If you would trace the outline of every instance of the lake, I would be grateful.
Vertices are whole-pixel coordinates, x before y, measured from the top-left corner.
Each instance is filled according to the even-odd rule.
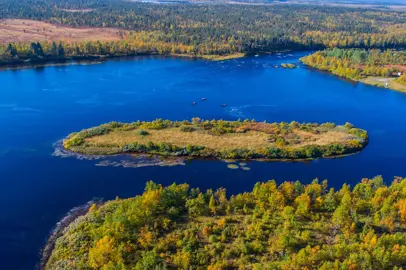
[[[113,199],[117,196],[124,198],[140,194],[146,181],[153,180],[164,185],[186,182],[201,189],[225,187],[230,194],[251,190],[255,182],[275,179],[280,182],[286,180],[300,180],[308,184],[313,178],[328,179],[331,186],[339,187],[345,182],[353,185],[363,178],[383,175],[388,183],[396,176],[406,176],[406,145],[405,141],[406,123],[406,95],[392,91],[343,80],[332,75],[307,68],[301,65],[295,69],[274,68],[282,63],[296,63],[305,52],[277,54],[218,62],[188,59],[157,57],[141,57],[126,59],[117,59],[98,64],[83,64],[0,71],[0,124],[2,128],[0,136],[0,258],[2,269],[34,269],[39,257],[39,252],[52,228],[69,210],[94,198]],[[249,171],[228,169],[226,162],[209,160],[193,160],[177,166],[146,166],[134,168],[139,161],[130,155],[89,160],[55,154],[56,143],[69,133],[111,121],[151,120],[161,118],[176,120],[193,118],[233,120],[249,118],[259,121],[277,122],[282,121],[351,123],[370,132],[370,144],[359,154],[337,159],[321,159],[309,162],[248,162]],[[208,101],[201,101],[204,96]]]

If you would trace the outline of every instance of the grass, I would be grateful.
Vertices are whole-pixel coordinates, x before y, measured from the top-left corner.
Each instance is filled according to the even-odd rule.
[[[103,41],[114,41],[122,39],[122,35],[128,32],[122,29],[108,28],[97,28],[93,27],[81,28],[75,28],[52,24],[40,21],[21,19],[7,19],[5,20],[0,20],[0,42],[4,43],[11,42],[29,42],[33,41],[56,40],[83,41],[94,41],[98,40]]]
[[[375,86],[380,87],[391,89],[397,91],[406,93],[406,85],[401,84],[395,81],[395,78],[372,77],[371,77],[368,77],[364,79],[359,80],[364,83]],[[388,83],[387,87],[386,84],[386,83]]]
[[[145,144],[149,141],[160,143],[166,142],[181,147],[185,147],[188,145],[202,145],[209,148],[223,150],[238,148],[256,149],[257,148],[266,147],[268,137],[265,133],[255,132],[249,132],[241,134],[237,133],[231,134],[225,134],[221,136],[217,136],[200,132],[183,132],[176,128],[169,128],[171,129],[153,130],[148,131],[151,135],[140,137],[137,130],[113,132],[105,135],[94,137],[85,140],[91,144],[99,145],[114,144],[122,147],[127,144],[136,142]]]
[[[234,59],[241,58],[247,56],[243,53],[232,53],[234,54],[224,55],[199,55],[181,54],[171,54],[169,55],[179,57],[194,58],[198,58],[215,61],[221,61]]]
[[[230,133],[219,136],[203,132],[184,132],[177,128],[170,128],[159,130],[148,130],[149,135],[140,136],[138,129],[126,131],[116,131],[103,135],[85,139],[85,141],[91,145],[114,145],[122,147],[130,143],[137,142],[141,144],[145,144],[151,141],[155,143],[168,143],[180,147],[185,147],[188,145],[201,145],[205,147],[222,151],[234,149],[247,149],[251,150],[265,148],[276,143],[269,143],[269,135],[263,132],[254,131],[250,131],[243,133]],[[314,134],[299,130],[294,130],[293,133],[299,136],[300,143],[292,145],[292,147],[300,147],[313,144],[320,145],[325,145],[333,143],[339,143],[348,140],[354,139],[354,136],[343,131],[329,131],[319,134]]]
[[[245,57],[245,54],[243,53],[232,53],[234,54],[226,55],[203,55],[200,57],[208,60],[221,61],[227,60],[240,58]]]

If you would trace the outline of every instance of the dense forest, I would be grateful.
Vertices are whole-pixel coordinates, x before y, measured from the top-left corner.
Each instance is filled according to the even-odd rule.
[[[263,6],[239,5],[167,4],[152,4],[113,0],[66,1],[36,0],[25,0],[19,1],[5,0],[0,2],[0,19],[15,18],[47,21],[55,24],[76,27],[111,27],[126,30],[121,41],[75,42],[64,41],[57,44],[57,51],[51,41],[38,43],[4,44],[0,45],[0,63],[18,61],[25,59],[39,60],[46,58],[58,59],[70,57],[107,56],[151,53],[162,54],[217,55],[226,55],[236,53],[253,53],[292,49],[315,49],[327,47],[345,47],[378,48],[398,47],[406,45],[406,12],[371,9],[301,5],[267,5]]]
[[[406,85],[406,76],[403,71],[399,70],[400,66],[406,65],[406,51],[388,50],[383,51],[375,49],[368,50],[362,49],[343,49],[335,48],[322,51],[319,51],[309,56],[303,57],[301,61],[310,66],[323,70],[329,71],[339,76],[357,80],[369,76],[392,77],[399,77],[399,73],[402,74],[396,81]]]
[[[128,199],[117,199],[101,205],[93,205],[86,215],[79,217],[66,228],[62,236],[58,238],[46,269],[217,269],[402,269],[406,264],[406,179],[397,178],[387,187],[380,176],[372,179],[364,179],[354,187],[344,184],[340,190],[329,189],[326,181],[315,180],[306,186],[298,182],[284,182],[279,185],[274,181],[255,184],[253,191],[227,197],[225,189],[201,191],[197,188],[191,188],[186,184],[163,187],[152,182],[147,183],[144,194]]]

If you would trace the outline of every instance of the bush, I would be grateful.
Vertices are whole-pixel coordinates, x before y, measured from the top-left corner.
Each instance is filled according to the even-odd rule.
[[[65,148],[69,149],[70,147],[82,145],[84,143],[84,139],[78,136],[73,136],[73,137],[64,141],[64,143],[63,143]]]
[[[305,152],[307,157],[310,158],[315,158],[320,157],[322,156],[322,152],[319,146],[313,145],[309,145],[305,147]]]
[[[195,127],[188,125],[182,125],[180,128],[181,131],[186,132],[192,132],[196,130]]]
[[[345,128],[350,129],[354,128],[354,127],[351,123],[347,122],[346,122],[344,126]]]
[[[141,129],[141,130],[138,131],[138,135],[141,136],[146,136],[150,134],[146,131]]]

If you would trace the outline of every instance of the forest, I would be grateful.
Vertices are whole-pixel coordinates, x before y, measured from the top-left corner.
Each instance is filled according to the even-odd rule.
[[[396,178],[387,186],[380,176],[371,179],[364,179],[353,187],[345,184],[339,189],[329,188],[326,180],[322,181],[315,180],[306,186],[298,181],[277,184],[274,180],[255,184],[252,191],[229,196],[223,188],[203,192],[197,188],[190,188],[188,184],[175,184],[165,187],[151,181],[147,183],[143,194],[134,198],[113,200],[102,204],[93,204],[85,215],[79,217],[67,227],[56,241],[52,254],[47,262],[45,269],[224,269],[385,269],[402,269],[406,263],[406,179]]]
[[[179,54],[195,56],[265,53],[280,50],[320,49],[328,47],[387,48],[406,46],[405,12],[389,10],[303,5],[238,5],[166,4],[152,4],[113,0],[100,0],[78,1],[25,0],[19,1],[4,0],[0,2],[0,19],[14,18],[46,21],[58,25],[63,25],[77,28],[84,27],[108,27],[126,30],[120,41],[109,41],[77,42],[66,40],[56,41],[55,46],[52,41],[38,42],[34,40],[0,45],[0,63],[18,63],[26,60],[37,61],[98,56],[113,56],[143,54]]]
[[[63,142],[64,147],[72,152],[89,155],[101,155],[127,153],[144,153],[168,156],[181,156],[226,159],[310,159],[324,157],[340,156],[361,151],[368,143],[368,135],[366,131],[355,127],[351,124],[339,125],[332,123],[300,123],[293,121],[289,123],[274,123],[258,122],[251,120],[226,121],[222,120],[202,120],[198,117],[191,120],[174,121],[159,119],[150,122],[140,121],[129,123],[112,122],[70,134]]]
[[[370,76],[387,77],[395,77],[397,82],[406,85],[406,76],[403,72],[406,64],[406,52],[391,49],[383,50],[373,49],[369,50],[361,49],[343,49],[335,48],[333,49],[328,49],[323,51],[319,51],[311,55],[301,58],[301,61],[310,66],[323,70],[329,71],[339,76],[357,80]]]

